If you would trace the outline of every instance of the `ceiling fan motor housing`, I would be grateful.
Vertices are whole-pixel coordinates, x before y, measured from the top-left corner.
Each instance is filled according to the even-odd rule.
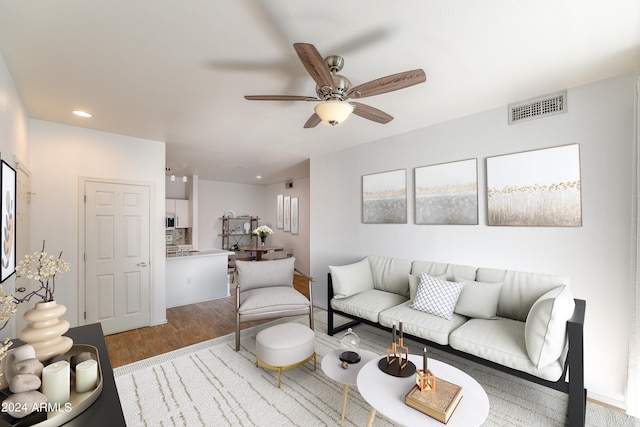
[[[341,75],[337,74],[332,74],[333,81],[334,83],[333,87],[324,86],[320,87],[321,86],[316,85],[316,91],[318,98],[324,100],[331,99],[335,99],[342,100],[343,98],[352,86],[352,85],[349,79]]]

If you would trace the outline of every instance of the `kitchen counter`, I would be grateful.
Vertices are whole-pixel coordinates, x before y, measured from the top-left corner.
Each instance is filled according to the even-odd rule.
[[[218,249],[205,249],[198,251],[189,251],[189,253],[168,255],[165,263],[166,277],[165,281],[166,297],[166,308],[174,307],[206,301],[229,296],[228,261],[228,256],[234,254],[234,252]]]

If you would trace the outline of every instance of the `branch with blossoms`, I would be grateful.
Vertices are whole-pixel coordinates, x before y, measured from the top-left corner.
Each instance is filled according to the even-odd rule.
[[[65,272],[69,272],[70,268],[69,263],[63,260],[61,251],[57,258],[52,255],[48,255],[45,251],[45,242],[43,242],[42,251],[31,254],[27,254],[18,264],[16,268],[17,277],[25,277],[36,281],[40,284],[38,288],[28,293],[22,298],[13,297],[16,304],[22,303],[30,300],[35,296],[41,298],[43,302],[49,302],[54,300],[55,286],[55,279]],[[26,287],[21,287],[15,290],[18,292],[26,292]]]

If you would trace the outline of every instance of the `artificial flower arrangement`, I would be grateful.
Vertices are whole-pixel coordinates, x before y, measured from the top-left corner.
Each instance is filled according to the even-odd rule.
[[[269,227],[265,225],[261,225],[254,230],[253,233],[263,238],[267,237],[268,235],[273,234],[273,230]]]
[[[70,270],[70,264],[62,259],[62,252],[56,257],[45,252],[45,245],[43,241],[43,246],[41,251],[26,255],[18,264],[16,268],[17,277],[24,277],[40,282],[40,287],[26,294],[23,298],[15,298],[16,303],[21,303],[29,300],[36,295],[41,298],[43,302],[49,302],[54,300],[55,285],[55,281],[61,274]],[[25,287],[19,287],[16,292],[25,292]]]

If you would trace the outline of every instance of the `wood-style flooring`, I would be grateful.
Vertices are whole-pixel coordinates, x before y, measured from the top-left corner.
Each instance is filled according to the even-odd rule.
[[[167,323],[162,325],[141,328],[107,336],[105,338],[111,364],[114,368],[174,350],[235,332],[235,286],[230,286],[231,295],[228,297],[195,304],[167,309]],[[294,278],[294,286],[308,298],[308,288],[306,279],[296,274]],[[241,323],[243,329],[269,321],[270,320]]]

